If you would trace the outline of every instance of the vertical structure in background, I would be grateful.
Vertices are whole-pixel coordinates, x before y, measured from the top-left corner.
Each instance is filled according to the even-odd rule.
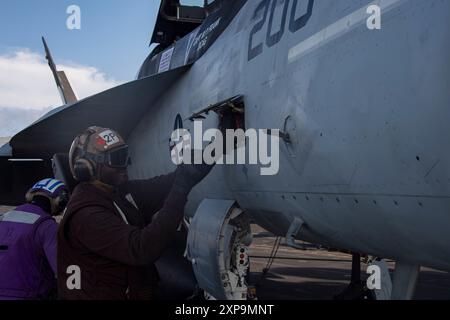
[[[62,100],[63,104],[70,104],[74,103],[78,101],[72,88],[64,71],[58,71],[51,55],[50,51],[43,36],[42,39],[44,45],[46,57],[50,68],[52,72],[59,92]]]

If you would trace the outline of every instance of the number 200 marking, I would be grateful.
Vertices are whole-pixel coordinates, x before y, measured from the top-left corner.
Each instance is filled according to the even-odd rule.
[[[271,0],[263,0],[257,7],[253,16],[254,20],[262,9],[264,12],[261,20],[257,22],[250,33],[248,52],[248,61],[252,60],[263,52],[263,42],[253,47],[253,36],[262,29],[266,22],[269,11]],[[284,0],[284,6],[282,14],[281,25],[280,30],[272,34],[273,30],[272,31],[275,9],[279,0],[273,0],[270,15],[266,37],[266,45],[270,48],[279,42],[284,34],[289,4],[290,0]],[[293,4],[291,10],[289,26],[289,30],[294,33],[303,28],[309,20],[312,14],[314,4],[314,0],[308,0],[307,12],[300,17],[296,19],[295,16],[299,0],[293,0]]]

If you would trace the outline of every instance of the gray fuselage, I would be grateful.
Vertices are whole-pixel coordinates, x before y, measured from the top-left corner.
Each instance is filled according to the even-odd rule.
[[[315,0],[311,16],[305,25],[294,33],[290,29],[292,3],[298,4],[294,19],[307,12],[308,1],[288,1],[287,15],[283,14],[285,1],[278,1],[271,20],[272,0],[265,20],[260,0],[249,0],[228,27],[202,57],[173,85],[161,96],[132,132],[129,140],[133,161],[130,171],[131,178],[145,178],[173,171],[175,167],[170,159],[169,140],[177,113],[182,116],[185,128],[192,128],[189,116],[211,104],[238,95],[245,96],[245,128],[278,129],[288,132],[292,139],[291,143],[280,142],[280,170],[276,176],[261,176],[258,165],[218,165],[210,176],[191,193],[185,214],[192,216],[203,198],[235,199],[257,223],[278,235],[285,235],[293,219],[298,216],[307,224],[297,237],[337,248],[450,270],[450,148],[450,37],[450,0],[401,0],[375,1],[382,9],[382,30],[369,30],[365,24],[369,14],[364,11],[372,2],[365,0]],[[272,35],[279,31],[284,16],[286,20],[281,37],[267,41],[268,24],[272,21]],[[211,113],[204,122],[204,128],[217,127],[217,116]],[[250,59],[248,50],[260,45],[260,53]],[[258,28],[258,21],[265,22]]]

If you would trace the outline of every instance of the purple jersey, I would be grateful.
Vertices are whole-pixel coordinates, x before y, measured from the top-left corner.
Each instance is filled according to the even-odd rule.
[[[56,254],[56,235],[58,226],[51,216],[39,207],[31,204],[27,204],[21,206],[10,212],[0,215],[0,299],[44,299],[54,290],[55,286]]]

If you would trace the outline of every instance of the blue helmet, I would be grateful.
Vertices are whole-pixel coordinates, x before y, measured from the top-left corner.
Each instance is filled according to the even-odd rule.
[[[67,188],[63,182],[59,180],[53,179],[45,179],[38,182],[33,186],[32,186],[28,192],[30,193],[41,192],[46,194],[51,198],[56,198],[61,195],[62,191],[67,191]]]
[[[26,195],[26,201],[30,203],[32,202],[34,196],[42,196],[47,197],[50,201],[52,209],[52,214],[56,214],[62,212],[65,208],[68,202],[69,198],[69,192],[67,187],[62,181],[54,179],[48,178],[49,179],[44,179],[38,182],[29,189]]]

